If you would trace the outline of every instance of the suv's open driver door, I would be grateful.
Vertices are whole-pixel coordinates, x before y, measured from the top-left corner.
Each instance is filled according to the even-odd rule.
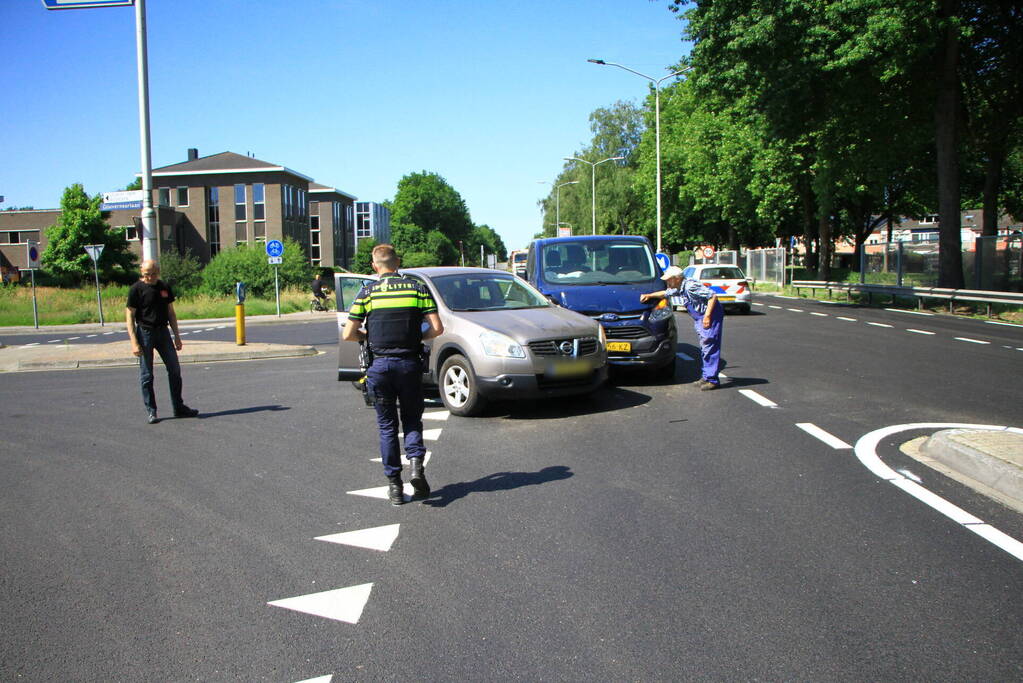
[[[339,340],[338,373],[338,381],[354,381],[359,379],[364,375],[360,365],[359,356],[360,349],[358,342],[348,342],[341,340],[340,335],[348,320],[348,312],[353,302],[364,285],[375,280],[375,276],[362,275],[343,273],[335,273],[335,292]]]

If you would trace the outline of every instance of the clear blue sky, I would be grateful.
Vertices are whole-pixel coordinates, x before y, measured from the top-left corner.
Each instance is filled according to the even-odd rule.
[[[536,181],[553,181],[563,161],[590,141],[589,113],[618,100],[643,101],[648,82],[619,68],[587,64],[586,58],[603,58],[659,78],[690,49],[682,40],[682,23],[668,9],[668,0],[249,0],[147,0],[153,166],[185,161],[187,148],[197,147],[201,156],[230,151],[283,165],[369,202],[393,198],[401,176],[424,170],[440,173],[463,197],[475,223],[494,227],[510,249],[523,247],[542,226],[537,202],[550,189]],[[0,118],[3,142],[0,190],[5,206],[57,207],[64,187],[79,181],[90,194],[122,189],[140,169],[134,15],[132,7],[47,11],[40,0],[0,0]]]

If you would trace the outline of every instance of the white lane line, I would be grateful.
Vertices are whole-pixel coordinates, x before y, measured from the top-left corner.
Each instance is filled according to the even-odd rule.
[[[692,361],[695,359],[682,352],[677,352],[676,355],[683,360],[688,361]]]
[[[76,337],[67,338],[66,341],[68,341],[77,340],[81,338],[80,336],[74,336]]]
[[[837,319],[845,321],[856,322],[857,320],[858,319],[848,317],[840,316],[836,316]]]
[[[210,328],[206,328],[205,331],[213,331],[217,328],[211,327]]]
[[[986,345],[991,343],[990,341],[980,340],[970,338],[960,337],[956,337],[953,339],[960,341],[977,344]]]
[[[98,336],[97,334],[89,334],[91,335],[86,335],[86,338],[92,338]]]
[[[424,441],[434,441],[438,440],[442,431],[441,427],[436,429],[426,429],[422,430],[422,436]],[[399,432],[398,438],[403,441],[404,439],[404,432]]]
[[[884,310],[893,312],[910,314],[922,316],[933,316],[936,314],[926,312],[906,310],[905,309],[885,308]]]
[[[900,469],[896,472],[919,484],[923,483],[922,479],[907,469]]]
[[[47,342],[45,343],[56,343],[62,340],[58,339],[55,339]]]
[[[881,460],[876,451],[881,440],[891,435],[902,431],[928,429],[973,429],[997,431],[1007,430],[1023,434],[1023,430],[999,426],[953,423],[914,423],[887,427],[873,431],[861,437],[857,442],[854,449],[857,457],[872,473],[906,492],[961,525],[966,529],[982,537],[1023,562],[1023,543],[1011,537],[974,516],[931,492],[916,482],[909,479],[890,468]]]
[[[103,333],[103,336],[106,336],[116,334],[114,333],[116,332],[113,331],[109,332]]]
[[[181,332],[180,331],[179,336],[182,336],[190,334],[190,332],[186,332]]]
[[[224,329],[228,326],[224,325],[219,325],[221,326],[217,326],[216,329]]]
[[[786,310],[793,312],[804,312],[803,309],[793,308],[787,308]]]
[[[1011,323],[993,321],[987,320],[989,321],[983,321],[987,324],[1006,326],[1023,328],[1023,325]]]
[[[811,423],[796,423],[797,427],[835,449],[852,449],[851,445]]]
[[[763,306],[766,304],[755,302],[754,301],[753,305],[758,306]]]
[[[823,317],[829,317],[829,314],[817,312],[810,312],[810,315],[814,316]]]
[[[36,343],[31,343],[23,345],[22,348],[27,348],[36,346],[40,344],[39,342],[34,342]]]
[[[775,298],[779,298],[786,299],[797,300],[801,297],[783,295],[779,294],[774,294]]]
[[[769,308],[774,309],[781,310],[783,307],[776,305],[768,305]]]
[[[448,419],[451,415],[450,411],[433,411],[429,412],[424,412],[421,419],[428,420],[439,420],[444,421]]]
[[[746,389],[740,389],[739,393],[762,406],[765,407],[778,408],[777,404],[764,397],[755,391]]]
[[[908,332],[926,335],[934,335],[937,333],[930,331],[910,328],[906,328]]]
[[[269,605],[335,620],[353,624],[358,623],[373,586],[372,582],[359,585],[268,602]]]
[[[866,324],[873,326],[875,326],[885,328],[892,328],[893,326],[889,324],[880,323],[874,322],[869,322]]]
[[[314,540],[352,546],[385,552],[390,550],[399,533],[400,524],[393,524],[383,526],[317,537]]]

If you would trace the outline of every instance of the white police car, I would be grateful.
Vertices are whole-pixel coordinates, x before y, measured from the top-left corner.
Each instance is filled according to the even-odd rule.
[[[714,290],[717,295],[718,300],[726,309],[733,308],[745,313],[750,313],[753,297],[750,284],[743,272],[738,266],[725,264],[700,264],[687,267],[683,272],[684,278],[697,280]]]

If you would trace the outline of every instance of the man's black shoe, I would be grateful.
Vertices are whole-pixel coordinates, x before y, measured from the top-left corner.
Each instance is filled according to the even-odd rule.
[[[399,477],[396,479],[389,479],[388,492],[388,498],[391,504],[395,506],[401,505],[405,503],[403,491],[403,485]]]
[[[159,422],[156,411],[149,411],[147,419],[148,424],[155,424]]]
[[[186,405],[183,405],[174,411],[174,416],[177,418],[190,418],[195,417],[199,415],[199,411],[195,409],[191,408]]]
[[[413,500],[421,500],[429,497],[431,490],[425,477],[422,457],[410,458],[411,470],[411,475],[410,482],[414,490],[412,497]]]

